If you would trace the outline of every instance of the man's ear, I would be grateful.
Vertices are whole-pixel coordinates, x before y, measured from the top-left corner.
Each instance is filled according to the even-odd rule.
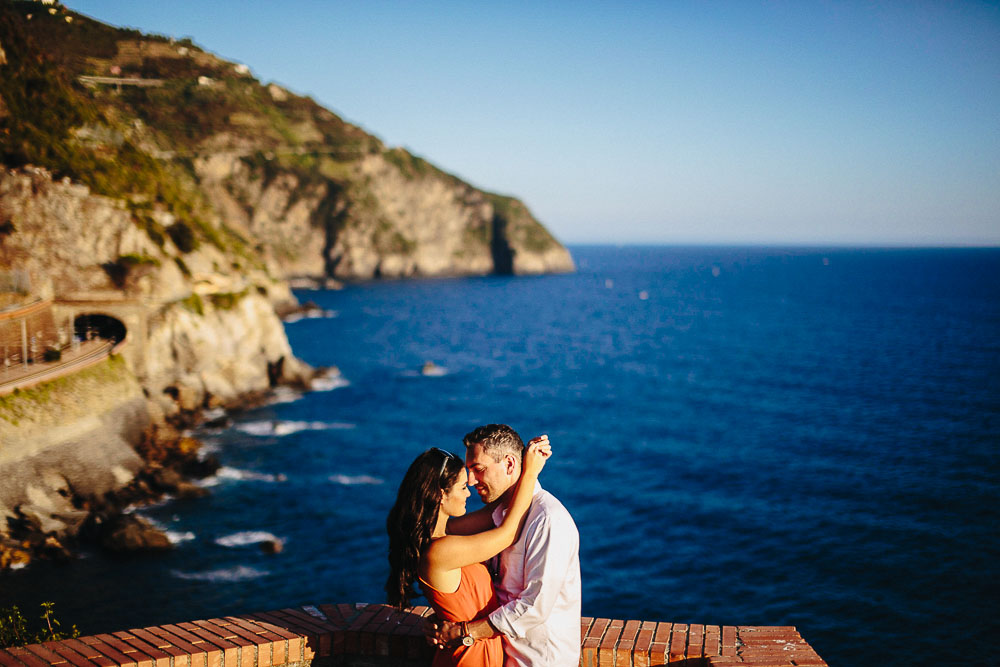
[[[512,475],[515,473],[517,466],[517,460],[515,456],[511,454],[505,455],[505,467],[507,475]]]

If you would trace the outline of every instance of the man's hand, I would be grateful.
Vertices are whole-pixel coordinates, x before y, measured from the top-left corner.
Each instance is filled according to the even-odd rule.
[[[423,631],[428,643],[439,649],[447,648],[454,645],[461,636],[462,631],[461,624],[442,620],[435,615],[432,615],[425,618],[423,624]]]

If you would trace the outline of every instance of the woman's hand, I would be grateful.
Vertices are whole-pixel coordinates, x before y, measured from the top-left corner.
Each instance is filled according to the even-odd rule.
[[[523,472],[530,474],[537,476],[543,468],[547,459],[552,455],[551,446],[547,435],[541,435],[529,441],[528,446],[525,452],[523,464]]]

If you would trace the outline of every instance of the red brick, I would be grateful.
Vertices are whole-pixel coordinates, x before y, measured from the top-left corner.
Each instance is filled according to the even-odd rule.
[[[67,647],[73,650],[84,658],[92,663],[101,667],[110,667],[118,664],[108,657],[104,655],[90,644],[86,644],[74,638],[61,640]]]
[[[380,656],[386,656],[390,655],[390,638],[401,622],[398,616],[394,613],[390,614],[380,614],[376,616],[376,621],[381,621],[377,626],[373,627],[375,655]]]
[[[294,633],[291,629],[280,626],[276,623],[267,622],[277,634],[287,635],[286,657],[290,663],[298,662],[304,660],[303,655],[305,644],[305,637],[300,634]]]
[[[669,653],[671,659],[681,659],[686,657],[687,641],[687,634],[686,630],[687,626],[683,624],[675,624],[671,636]]]
[[[716,656],[720,655],[721,641],[721,629],[717,626],[708,626],[705,633],[704,654],[706,656]]]
[[[217,650],[213,651],[215,658],[214,663],[210,658],[208,648],[203,639],[197,644],[192,643],[162,627],[151,627],[146,629],[154,635],[169,643],[173,646],[188,653],[192,667],[219,667],[221,651]]]
[[[94,663],[88,660],[78,653],[68,647],[62,641],[50,641],[43,643],[43,646],[63,657],[71,664],[80,667],[94,667]]]
[[[733,626],[724,626],[722,629],[722,647],[736,647],[737,629]]]
[[[5,650],[0,649],[0,666],[5,667],[24,667],[24,663],[23,663],[11,653],[9,653]]]
[[[601,640],[610,623],[610,619],[599,618],[595,619],[588,632],[588,638],[593,638],[599,641]]]
[[[266,613],[260,613],[237,618],[242,618],[252,621],[261,627],[287,640],[300,637],[300,635],[296,634],[292,629],[285,627],[280,623],[280,618],[272,616]]]
[[[210,641],[227,642],[236,649],[236,659],[241,667],[253,667],[256,663],[256,641],[251,641],[235,631],[231,624],[218,625],[214,620],[200,620],[192,622],[194,626],[200,628],[203,633],[196,633]],[[224,657],[226,667],[230,667],[230,656],[233,650],[225,650]]]
[[[129,667],[134,667],[135,661],[131,658],[107,643],[95,636],[84,636],[77,640],[89,647],[93,650],[98,651],[112,661],[114,665]]]
[[[299,609],[287,608],[277,612],[290,623],[295,624],[295,629],[305,634],[310,634],[318,636],[325,633],[331,632],[340,628],[332,623],[318,619]]]
[[[197,657],[201,653],[205,667],[221,667],[224,655],[224,648],[216,645],[199,636],[188,631],[176,625],[169,624],[150,630],[150,631],[168,638],[177,646],[185,649],[189,646],[191,647],[192,663],[195,667],[199,664]]]
[[[312,605],[317,609],[325,616],[326,622],[334,626],[340,626],[344,625],[345,621],[337,605],[327,604],[321,604],[319,605]]]
[[[186,632],[222,652],[222,659],[225,666],[230,667],[237,664],[239,656],[239,646],[236,644],[219,636],[192,622],[176,623],[177,628]]]
[[[599,639],[593,637],[589,637],[582,642],[581,651],[581,667],[598,667],[599,661],[599,654],[598,654],[600,643]]]
[[[581,617],[581,642],[586,639],[588,631],[594,620],[592,617]]]
[[[284,609],[278,612],[290,622],[295,624],[295,628],[304,635],[305,651],[311,652],[315,656],[325,657],[331,655],[331,633],[342,629],[332,624],[312,617],[300,610],[292,609]]]
[[[256,635],[271,642],[275,642],[283,637],[267,628],[262,624],[252,620],[236,616],[228,616],[224,619]]]
[[[634,647],[634,641],[620,641],[618,646],[615,651],[615,667],[632,667],[632,659]]]
[[[348,624],[356,617],[359,611],[355,605],[342,603],[336,606],[342,623],[346,626]]]
[[[301,661],[302,643],[302,636],[282,625],[280,617],[274,616],[268,613],[253,614],[251,618],[263,628],[271,632],[283,640],[274,644],[272,659],[275,665]]]
[[[600,667],[615,667],[616,663],[616,648],[625,622],[621,620],[611,620],[607,628],[601,641],[598,653]]]
[[[153,661],[150,657],[140,652],[136,648],[109,634],[100,634],[95,636],[99,640],[125,655],[136,663],[136,667],[152,667]]]
[[[52,664],[42,659],[37,655],[29,651],[23,647],[8,647],[6,650],[13,656],[20,660],[25,665],[28,667],[45,667]]]
[[[655,641],[651,644],[649,658],[651,664],[658,665],[667,662],[668,656],[669,644]]]
[[[63,656],[55,653],[41,644],[31,644],[20,648],[36,658],[41,660],[48,665],[69,665],[68,660]]]
[[[641,624],[640,629],[635,642],[635,651],[633,657],[633,663],[634,667],[648,667],[649,663],[650,652],[653,641],[656,623],[646,621]]]
[[[158,649],[169,655],[173,658],[172,663],[174,667],[190,667],[191,656],[189,651],[181,649],[162,637],[151,633],[148,628],[130,630],[137,638]]]
[[[344,643],[345,651],[349,654],[359,651],[364,655],[371,655],[374,651],[374,635],[371,626],[380,618],[385,616],[385,605],[367,605],[361,612],[346,628]]]
[[[657,624],[653,641],[657,643],[669,643],[673,624],[662,622]]]
[[[257,667],[271,667],[272,663],[271,649],[274,642],[257,633],[254,626],[246,627],[247,622],[241,620],[237,621],[229,618],[215,618],[208,621],[219,627],[250,643],[255,646],[256,663]],[[235,638],[234,642],[239,643]]]
[[[692,624],[689,627],[686,657],[702,657],[704,654],[704,632],[705,626],[700,624]]]
[[[144,655],[151,660],[154,667],[170,667],[170,655],[163,651],[143,641],[130,632],[124,631],[120,631],[111,634],[126,644],[136,649],[137,655]]]

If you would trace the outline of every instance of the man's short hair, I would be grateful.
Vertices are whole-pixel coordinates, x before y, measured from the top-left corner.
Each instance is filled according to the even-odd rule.
[[[488,424],[477,428],[464,436],[463,440],[466,449],[479,443],[485,452],[497,462],[501,461],[505,455],[510,454],[514,455],[518,462],[522,461],[524,445],[520,436],[510,427],[504,424]]]

